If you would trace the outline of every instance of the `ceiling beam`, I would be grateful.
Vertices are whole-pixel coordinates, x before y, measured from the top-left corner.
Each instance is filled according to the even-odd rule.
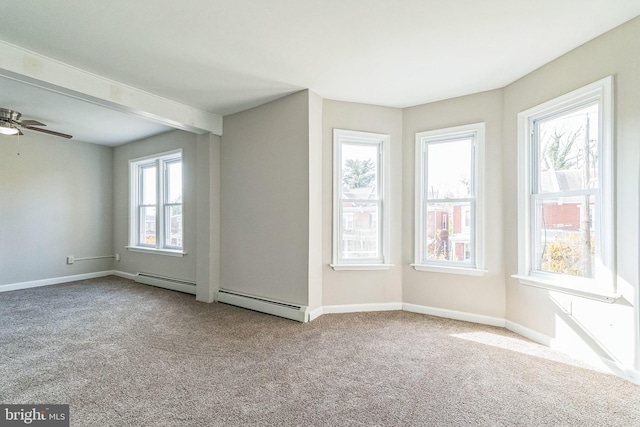
[[[217,135],[222,135],[222,116],[194,108],[97,75],[2,41],[0,41],[0,75],[9,78],[119,111],[139,116],[161,124],[199,134],[210,132]]]

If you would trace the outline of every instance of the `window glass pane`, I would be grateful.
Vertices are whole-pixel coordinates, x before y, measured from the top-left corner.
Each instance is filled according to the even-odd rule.
[[[355,144],[343,143],[341,146],[342,170],[343,198],[368,199],[377,199],[379,190],[377,187],[379,170],[378,169],[378,152],[379,146],[376,144]]]
[[[466,198],[472,196],[471,181],[471,157],[472,138],[466,138],[449,142],[435,143],[431,143],[427,144],[427,197],[430,199],[439,199]]]
[[[466,262],[470,262],[472,257],[471,227],[465,227],[465,212],[471,212],[471,205],[468,201],[464,203],[428,203],[424,211],[425,215],[423,219],[425,226],[423,240],[424,244],[423,255],[423,260],[432,260]]]
[[[599,187],[598,176],[598,104],[591,105],[540,121],[536,122],[537,129],[538,193],[562,192]]]
[[[141,223],[140,234],[140,244],[147,245],[156,245],[156,207],[140,207],[140,219]]]
[[[141,177],[142,181],[141,186],[141,203],[144,205],[156,205],[156,166],[147,166],[141,168]]]
[[[166,164],[167,196],[167,203],[182,203],[182,162],[177,161],[175,162],[171,162]]]
[[[564,274],[592,278],[595,272],[595,254],[598,243],[596,237],[593,214],[596,210],[595,196],[590,195],[572,197],[556,198],[541,198],[536,200],[535,207],[536,222],[535,251],[535,264],[539,271]]]
[[[381,257],[380,250],[379,207],[379,203],[353,202],[345,202],[342,204],[343,210],[343,218],[350,218],[349,222],[342,222],[341,239],[341,259],[378,259]]]
[[[165,221],[166,221],[165,246],[178,247],[182,247],[182,237],[183,233],[182,220],[182,205],[172,205],[166,207]]]

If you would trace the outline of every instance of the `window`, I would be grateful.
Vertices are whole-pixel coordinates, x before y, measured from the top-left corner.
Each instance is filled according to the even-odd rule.
[[[130,160],[130,186],[131,201],[129,250],[135,250],[161,252],[182,255],[183,243],[182,151],[174,151],[150,157]]]
[[[613,249],[612,124],[612,78],[609,77],[519,114],[519,160],[520,164],[519,191],[519,277],[522,283],[554,288],[558,287],[599,294],[613,291],[612,253]]]
[[[416,222],[415,226],[416,234],[415,261],[413,265],[416,270],[446,272],[475,275],[483,275],[482,214],[482,165],[484,142],[484,124],[481,123],[433,131],[416,133],[416,179],[415,188]]]
[[[389,135],[334,129],[334,146],[333,257],[331,266],[336,270],[385,269],[389,268],[389,228],[388,189],[389,185],[388,170],[390,140]]]

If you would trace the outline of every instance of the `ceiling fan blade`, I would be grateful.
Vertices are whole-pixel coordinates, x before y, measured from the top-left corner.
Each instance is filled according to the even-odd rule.
[[[35,120],[21,120],[21,125],[26,126],[46,126],[46,124],[44,124]]]
[[[57,132],[49,130],[37,128],[29,126],[23,126],[23,128],[24,128],[35,131],[65,138],[69,139],[73,137],[72,136],[67,134]]]

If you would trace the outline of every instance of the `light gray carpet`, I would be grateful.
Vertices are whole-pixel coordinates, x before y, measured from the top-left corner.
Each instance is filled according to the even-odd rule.
[[[222,304],[199,303],[191,296],[143,285],[113,277],[0,294],[0,403],[70,403],[73,426],[345,426],[349,425],[510,426],[640,426],[640,387],[624,380],[571,363],[571,359],[498,328],[403,312],[326,315],[306,325]]]

